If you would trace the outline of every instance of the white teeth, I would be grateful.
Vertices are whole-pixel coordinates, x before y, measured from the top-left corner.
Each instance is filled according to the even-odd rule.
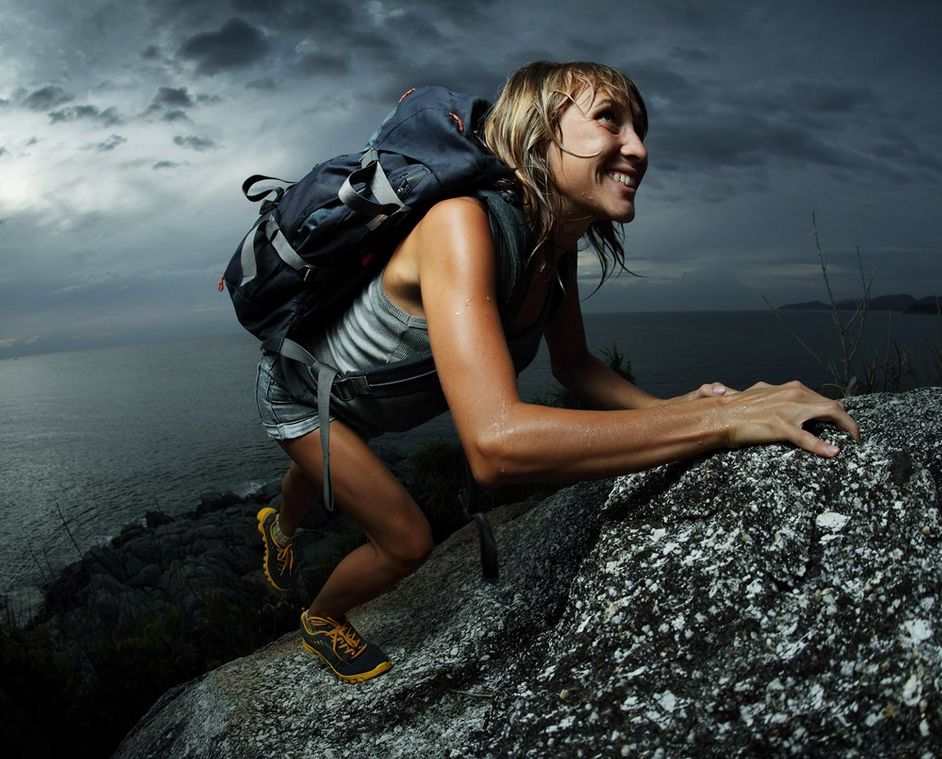
[[[612,172],[610,175],[617,181],[629,187],[633,188],[637,188],[637,180],[633,177],[617,172]]]

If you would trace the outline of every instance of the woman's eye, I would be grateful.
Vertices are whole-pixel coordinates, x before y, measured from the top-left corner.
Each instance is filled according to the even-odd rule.
[[[618,118],[614,110],[607,109],[598,113],[596,117],[600,122],[607,126],[618,126]]]

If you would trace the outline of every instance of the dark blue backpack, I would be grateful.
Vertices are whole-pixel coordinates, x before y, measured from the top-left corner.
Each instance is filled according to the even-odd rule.
[[[509,170],[483,146],[474,130],[489,106],[485,100],[452,92],[438,86],[408,90],[360,153],[342,155],[315,166],[302,180],[285,188],[252,192],[253,187],[272,178],[255,175],[244,182],[243,191],[251,201],[263,200],[259,217],[233,256],[223,276],[239,320],[270,351],[281,352],[285,336],[343,308],[387,260],[393,249],[430,206],[445,198],[465,195],[509,180]]]
[[[329,419],[331,400],[349,402],[356,397],[385,397],[438,384],[431,353],[383,367],[365,367],[363,372],[339,374],[335,368],[320,363],[291,337],[336,316],[387,262],[395,247],[434,203],[450,197],[476,195],[486,207],[498,260],[499,306],[505,320],[519,307],[524,287],[522,274],[528,224],[514,192],[512,173],[480,142],[475,130],[490,105],[484,100],[435,86],[407,91],[360,153],[342,155],[317,165],[300,181],[282,188],[253,191],[254,187],[273,178],[257,175],[247,178],[242,189],[248,200],[261,201],[260,216],[237,248],[223,276],[241,325],[262,341],[262,348],[303,364],[316,385],[319,418]],[[480,530],[485,578],[497,578],[496,548],[486,518],[479,512],[470,514]],[[329,424],[320,425],[323,454],[324,502],[329,510],[333,502],[329,465]],[[466,512],[475,511],[480,491],[469,474],[469,489],[462,499]]]

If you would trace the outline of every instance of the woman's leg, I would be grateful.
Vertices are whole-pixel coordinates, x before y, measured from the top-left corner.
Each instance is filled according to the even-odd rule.
[[[318,501],[321,486],[309,478],[293,460],[282,481],[282,497],[278,515],[278,522],[280,530],[287,536],[292,538],[304,516]]]
[[[337,506],[361,527],[369,541],[347,555],[336,567],[312,602],[309,612],[342,620],[347,611],[384,593],[422,564],[433,547],[431,528],[423,513],[402,485],[354,431],[339,421],[332,421],[330,433],[330,454],[332,485]],[[294,462],[285,479],[289,481],[289,491],[283,494],[283,529],[292,531],[310,503],[311,484],[317,491],[322,485],[322,457],[319,431],[280,443]]]

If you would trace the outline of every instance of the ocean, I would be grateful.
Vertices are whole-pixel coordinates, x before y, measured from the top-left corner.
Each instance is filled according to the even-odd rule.
[[[202,492],[225,489],[245,494],[283,473],[288,463],[282,451],[262,432],[255,407],[254,380],[259,348],[251,335],[233,335],[58,353],[0,360],[0,499],[5,517],[0,535],[0,549],[7,558],[0,594],[20,619],[38,606],[43,582],[90,547],[106,542],[128,523],[139,522],[150,509],[176,514],[195,509]],[[763,312],[587,314],[585,323],[590,347],[597,351],[615,346],[630,362],[638,385],[662,397],[683,393],[706,381],[718,380],[741,389],[760,379],[775,383],[796,379],[819,387],[828,377],[778,319],[783,317],[808,345],[825,355],[838,355],[835,332],[828,312]],[[942,345],[942,325],[936,316],[872,313],[869,318],[863,355],[880,358],[897,343],[926,368],[934,366],[928,344]],[[425,441],[455,435],[447,415],[411,432],[381,437],[378,442],[406,454]],[[553,389],[545,347],[520,379],[521,397],[531,401]]]

